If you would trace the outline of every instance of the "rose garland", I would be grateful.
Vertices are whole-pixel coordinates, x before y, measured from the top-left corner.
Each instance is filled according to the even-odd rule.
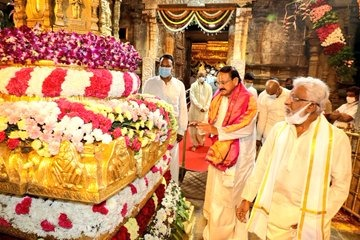
[[[295,26],[296,15],[301,15],[304,17],[309,17],[315,31],[320,41],[324,54],[329,56],[328,62],[330,66],[334,67],[336,72],[339,77],[339,81],[345,83],[353,83],[353,77],[357,70],[354,64],[354,57],[351,48],[346,45],[346,41],[338,22],[339,21],[338,17],[326,0],[298,0],[286,5],[286,9],[290,5],[295,4],[295,15],[288,15],[286,10],[284,21],[285,31],[289,30],[290,26]]]

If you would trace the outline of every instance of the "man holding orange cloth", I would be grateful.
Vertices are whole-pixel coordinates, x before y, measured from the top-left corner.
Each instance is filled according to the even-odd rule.
[[[207,133],[212,135],[213,143],[208,152],[206,158],[211,164],[209,164],[204,206],[204,215],[207,220],[207,224],[203,233],[204,240],[218,240],[247,239],[247,232],[245,224],[237,220],[235,213],[236,205],[239,202],[243,187],[255,163],[256,147],[256,138],[255,125],[257,109],[256,108],[256,101],[243,84],[237,70],[230,66],[225,66],[219,70],[216,83],[218,87],[210,105],[209,114],[209,123],[198,123],[197,128]]]

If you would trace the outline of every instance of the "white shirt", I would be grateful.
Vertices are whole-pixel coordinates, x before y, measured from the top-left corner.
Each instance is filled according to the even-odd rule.
[[[145,81],[142,92],[145,93],[154,95],[165,101],[173,106],[174,110],[174,114],[178,122],[179,127],[178,130],[178,134],[184,135],[184,133],[187,127],[188,121],[188,116],[186,102],[185,86],[181,81],[173,77],[171,79],[167,84],[159,77],[161,76],[155,76]]]
[[[348,124],[353,125],[354,125],[354,121],[355,117],[358,107],[358,101],[357,101],[353,103],[346,103],[342,105],[337,109],[335,109],[341,113],[344,113],[350,115],[353,119],[352,121],[348,122],[343,122],[336,120],[333,124],[338,127],[346,129],[348,126]]]
[[[255,100],[257,100],[258,96],[257,90],[252,86],[246,89],[254,96]]]
[[[257,140],[262,140],[262,138],[266,138],[271,129],[276,123],[285,120],[285,101],[288,99],[290,92],[289,90],[281,87],[282,91],[278,97],[274,99],[267,94],[265,89],[259,96],[258,99],[258,108],[259,116],[258,114],[257,133]]]

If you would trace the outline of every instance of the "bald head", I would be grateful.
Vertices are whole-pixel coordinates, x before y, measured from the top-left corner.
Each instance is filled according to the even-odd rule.
[[[197,77],[205,77],[206,75],[206,71],[204,70],[199,70],[197,74]]]
[[[265,89],[267,93],[267,94],[272,95],[276,94],[278,96],[281,92],[280,85],[278,81],[273,79],[271,79],[267,81],[265,85]]]

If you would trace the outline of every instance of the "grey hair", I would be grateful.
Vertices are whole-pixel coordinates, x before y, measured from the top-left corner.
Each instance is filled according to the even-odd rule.
[[[312,101],[318,104],[320,108],[318,112],[320,113],[321,112],[325,110],[326,103],[328,102],[329,94],[329,88],[326,83],[319,79],[311,77],[296,77],[298,78],[294,79],[293,84],[294,88],[301,86],[304,86],[306,90],[308,100]]]

